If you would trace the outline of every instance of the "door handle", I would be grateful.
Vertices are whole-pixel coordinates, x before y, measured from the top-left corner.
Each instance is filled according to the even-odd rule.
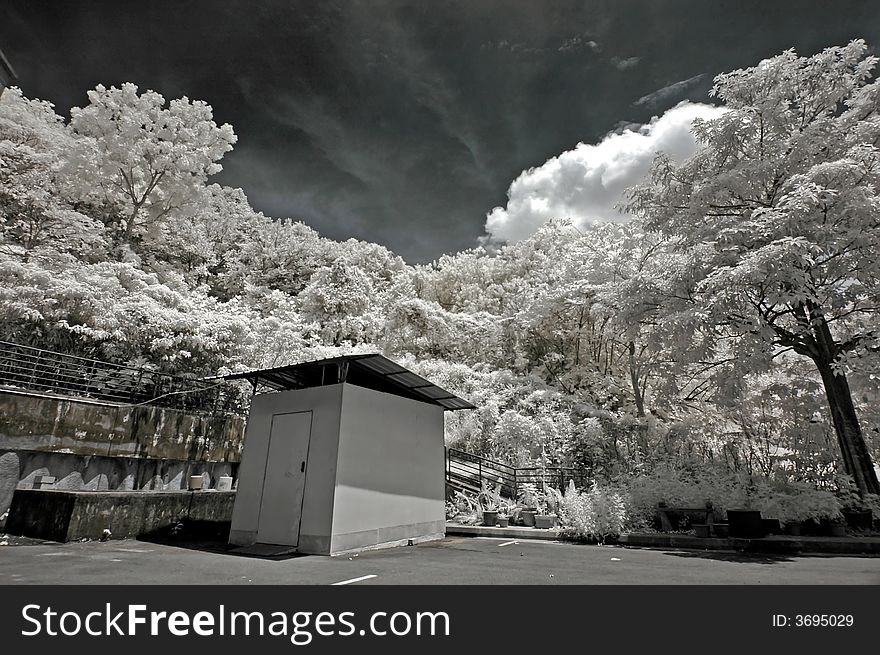
[[[305,461],[302,461],[301,466],[301,472],[304,472],[305,468]]]

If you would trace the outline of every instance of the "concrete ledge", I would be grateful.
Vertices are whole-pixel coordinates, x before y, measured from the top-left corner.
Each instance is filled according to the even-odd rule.
[[[355,552],[376,547],[389,547],[397,545],[406,545],[410,542],[426,537],[433,538],[444,533],[445,520],[437,520],[403,525],[380,527],[370,530],[347,533],[334,533],[331,537],[329,554],[334,555]],[[321,552],[312,554],[326,554]],[[309,552],[301,549],[300,552]]]
[[[773,536],[757,539],[729,538],[703,538],[692,535],[663,533],[622,534],[615,540],[605,542],[631,547],[670,549],[734,551],[777,554],[794,554],[880,555],[880,537],[843,537]],[[491,537],[528,540],[532,539],[560,541],[580,541],[567,538],[557,529],[541,529],[517,526],[505,528],[447,523],[446,536]]]
[[[5,529],[10,534],[62,542],[83,539],[101,539],[104,529],[109,529],[114,539],[143,536],[167,531],[179,523],[199,524],[203,530],[228,531],[236,492],[202,491],[153,491],[105,492],[17,489],[13,497]]]
[[[635,547],[707,550],[730,550],[746,552],[780,554],[827,554],[880,555],[880,537],[831,537],[785,536],[781,535],[755,539],[733,538],[701,538],[690,535],[655,533],[621,535],[618,541],[620,545]]]
[[[505,528],[484,526],[447,523],[446,528],[447,536],[491,537],[521,539],[557,540],[561,539],[559,531],[554,529],[544,529],[514,526]]]

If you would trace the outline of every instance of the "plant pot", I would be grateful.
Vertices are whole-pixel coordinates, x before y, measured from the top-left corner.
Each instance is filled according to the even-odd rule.
[[[846,536],[846,524],[842,519],[832,518],[824,518],[819,522],[820,530],[820,534],[824,536],[832,536],[839,537]]]
[[[847,526],[845,522],[839,521],[828,521],[825,528],[828,535],[834,537],[843,537],[847,536]]]
[[[700,538],[706,538],[710,537],[710,526],[707,524],[697,524],[693,526],[695,531],[695,535]]]
[[[721,538],[729,538],[729,523],[714,523],[713,526],[715,533],[716,537]]]
[[[760,511],[756,510],[728,510],[727,515],[729,527],[729,533],[731,537],[748,538],[760,538],[765,536],[764,527]]]
[[[803,535],[814,536],[822,535],[824,531],[823,527],[817,519],[813,518],[801,520],[801,529]]]
[[[487,526],[492,527],[496,525],[498,515],[498,511],[483,511],[483,526]]]
[[[802,526],[800,521],[787,521],[784,526],[784,534],[792,536],[801,536],[802,532]]]
[[[534,527],[541,529],[548,529],[554,527],[556,519],[556,517],[551,515],[538,515],[536,514],[534,518]]]
[[[189,479],[189,490],[201,490],[203,487],[203,475],[192,475]]]
[[[767,518],[762,518],[762,525],[764,534],[769,535],[775,535],[782,534],[782,528],[779,519]]]
[[[509,517],[498,517],[498,519],[497,519],[499,527],[505,528],[509,526]]]
[[[868,531],[872,529],[873,517],[872,509],[847,509],[842,511],[843,516],[848,526],[854,529]]]
[[[521,510],[520,515],[523,525],[527,527],[535,527],[535,523],[536,511],[532,510]]]

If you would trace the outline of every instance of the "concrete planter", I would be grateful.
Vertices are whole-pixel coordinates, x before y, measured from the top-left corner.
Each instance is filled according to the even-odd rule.
[[[782,528],[779,519],[769,518],[762,518],[762,526],[765,534],[773,535],[777,535],[782,534]]]
[[[852,528],[858,530],[871,530],[873,521],[873,517],[872,510],[868,509],[864,510],[854,509],[844,509],[842,513],[847,525]]]
[[[823,522],[823,528],[828,536],[837,537],[844,537],[848,535],[846,531],[847,525],[845,522],[833,520]]]
[[[752,538],[760,538],[765,536],[765,530],[759,510],[743,510],[727,510],[730,537]]]
[[[527,527],[535,527],[535,519],[537,512],[534,510],[527,510],[525,509],[521,511],[520,515],[523,525]]]
[[[802,526],[800,521],[787,521],[784,526],[784,534],[791,536],[801,536],[802,532]]]
[[[227,539],[235,492],[193,493],[185,490],[160,492],[142,491],[109,491],[105,492],[17,489],[14,495],[5,529],[10,534],[62,542],[84,539],[97,540],[103,538],[105,530],[109,530],[113,539],[148,536],[169,531],[182,522],[194,530],[213,534],[212,538]]]
[[[551,515],[535,515],[534,519],[535,521],[534,527],[541,529],[548,529],[554,527],[556,521],[556,517]]]

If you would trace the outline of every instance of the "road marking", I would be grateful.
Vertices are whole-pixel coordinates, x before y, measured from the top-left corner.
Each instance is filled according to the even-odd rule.
[[[377,577],[376,575],[372,574],[351,579],[330,584],[332,586],[337,586],[350,584],[358,582]]]
[[[555,545],[577,547],[581,547],[577,544],[574,544],[570,542],[558,541],[559,540],[535,539],[527,538],[522,541],[516,540],[517,545],[529,545],[533,544],[542,545]],[[504,538],[478,536],[472,538],[478,540],[483,540],[500,541]]]
[[[502,547],[517,544],[518,542],[514,540],[513,541],[509,541],[498,545],[500,546],[498,547]]]

